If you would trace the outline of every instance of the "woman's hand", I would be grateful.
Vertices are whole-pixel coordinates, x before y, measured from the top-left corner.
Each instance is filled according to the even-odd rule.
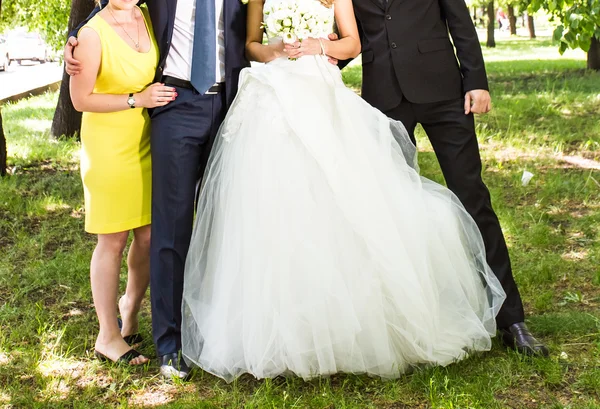
[[[303,39],[302,42],[297,42],[290,44],[285,44],[284,50],[287,55],[289,59],[297,59],[305,55],[316,55],[327,54],[327,42],[330,40],[312,38]]]
[[[178,95],[175,88],[159,83],[154,83],[146,88],[145,90],[135,96],[137,107],[149,108],[153,108],[166,105],[172,101],[174,101]]]

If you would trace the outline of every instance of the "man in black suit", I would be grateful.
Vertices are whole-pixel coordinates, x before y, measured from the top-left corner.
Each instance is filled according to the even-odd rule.
[[[159,359],[160,371],[164,376],[186,378],[190,371],[181,356],[181,325],[184,267],[192,232],[196,187],[207,161],[212,142],[229,106],[236,95],[240,70],[250,65],[245,56],[246,26],[246,8],[240,0],[146,0],[139,3],[147,3],[160,53],[155,80],[177,88],[177,100],[151,111],[152,129],[151,141],[153,162],[151,273],[151,294],[153,335]],[[69,75],[77,75],[80,69],[79,63],[72,58],[72,49],[77,43],[75,30],[64,51]],[[98,6],[88,19],[100,10]],[[106,5],[109,1],[103,0],[102,5]]]
[[[525,325],[522,301],[513,277],[508,251],[498,219],[492,207],[489,192],[481,177],[482,167],[472,114],[487,113],[491,107],[484,61],[476,31],[464,0],[354,0],[354,8],[361,35],[363,76],[362,95],[365,100],[392,118],[403,122],[414,142],[414,129],[419,122],[430,139],[448,186],[458,197],[476,222],[482,234],[486,248],[488,262],[504,288],[507,298],[497,318],[497,323],[505,344],[523,353],[547,355],[549,350],[534,338]]]

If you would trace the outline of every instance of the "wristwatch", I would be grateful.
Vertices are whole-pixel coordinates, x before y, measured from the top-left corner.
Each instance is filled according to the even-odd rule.
[[[135,105],[136,102],[134,97],[132,96],[135,94],[131,93],[130,92],[127,102],[130,108],[136,108]]]

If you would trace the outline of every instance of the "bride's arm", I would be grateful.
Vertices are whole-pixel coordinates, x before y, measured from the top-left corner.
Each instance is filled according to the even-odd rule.
[[[361,51],[361,45],[355,16],[353,8],[352,0],[335,0],[334,6],[335,8],[334,13],[340,36],[340,40],[332,41],[325,39],[316,39],[310,38],[304,40],[300,43],[285,46],[286,52],[290,58],[298,58],[303,55],[311,55],[320,54],[324,51],[325,55],[340,60],[352,59],[358,56]],[[321,43],[323,47],[321,50]]]
[[[249,61],[268,62],[278,58],[284,56],[283,47],[283,43],[264,45],[262,43],[264,30],[261,27],[263,19],[263,10],[264,0],[249,0],[248,4],[247,21],[246,54]]]

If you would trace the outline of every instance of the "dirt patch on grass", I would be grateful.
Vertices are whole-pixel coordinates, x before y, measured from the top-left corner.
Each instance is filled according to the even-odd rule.
[[[562,405],[568,405],[576,400],[578,395],[566,384],[556,387],[550,387],[532,382],[525,382],[517,385],[513,385],[509,391],[503,391],[495,394],[494,396],[498,402],[501,402],[506,408],[523,409],[536,409],[557,403],[558,401]]]
[[[600,161],[596,160],[600,157],[600,152],[594,151],[583,151],[576,146],[564,153],[559,154],[554,153],[552,149],[539,147],[535,150],[525,150],[514,147],[506,146],[499,142],[492,141],[488,141],[481,145],[482,150],[490,157],[501,163],[506,162],[511,162],[518,163],[522,166],[522,161],[544,161],[548,164],[536,164],[536,169],[572,169],[595,170],[600,170]]]
[[[184,394],[193,395],[199,398],[209,399],[214,395],[212,392],[208,394],[208,388],[202,388],[207,395],[202,396],[193,384],[184,385],[182,388],[171,384],[164,383],[160,385],[154,385],[132,393],[128,400],[130,405],[134,406],[151,407],[157,407],[167,404],[176,400]]]
[[[77,163],[67,164],[59,164],[51,160],[42,160],[44,161],[32,162],[27,164],[14,166],[8,169],[12,175],[26,175],[33,178],[39,178],[51,176],[59,172],[72,171],[78,171],[79,167]]]

